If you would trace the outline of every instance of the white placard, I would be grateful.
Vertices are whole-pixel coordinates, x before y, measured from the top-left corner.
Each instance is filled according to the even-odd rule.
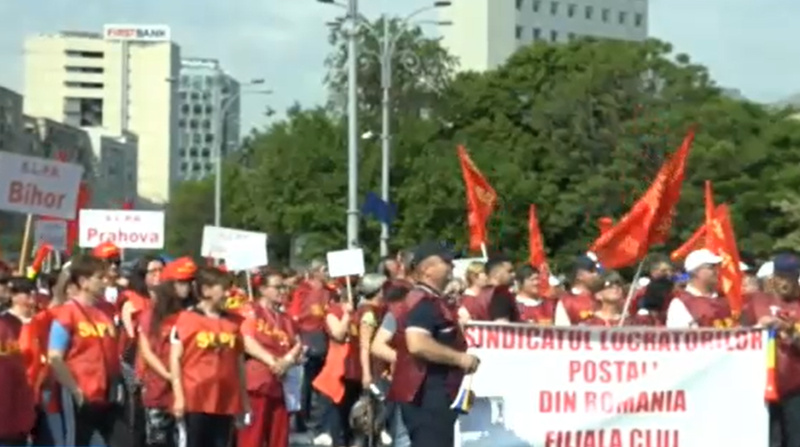
[[[164,247],[164,239],[165,223],[164,212],[160,211],[82,209],[80,213],[79,230],[79,246],[85,248],[93,248],[103,242],[109,241],[123,249],[160,249]]]
[[[83,173],[83,167],[79,165],[0,151],[0,210],[43,216],[56,217],[70,220],[75,218],[79,186]]]
[[[470,414],[460,417],[456,434],[460,446],[521,446],[544,447],[601,446],[639,447],[659,445],[685,447],[726,446],[766,446],[768,442],[768,414],[764,402],[767,332],[746,329],[725,331],[707,330],[676,331],[650,328],[588,329],[546,328],[524,325],[470,325],[466,330],[467,342],[482,361],[471,385],[476,397]],[[747,427],[741,431],[730,427]]]
[[[108,24],[104,26],[104,36],[105,40],[122,41],[155,42],[165,42],[171,40],[171,32],[170,27],[166,25],[118,24]]]
[[[365,266],[363,250],[360,248],[352,249],[328,252],[326,255],[329,273],[329,277],[360,276],[365,273]]]
[[[226,246],[226,256],[224,259],[226,268],[231,271],[242,271],[254,269],[268,265],[268,257],[266,245],[253,246],[248,239],[240,239],[229,242]]]
[[[36,248],[44,244],[48,244],[58,251],[62,252],[67,251],[67,222],[63,220],[37,220],[34,225],[34,237]]]
[[[203,230],[203,234],[201,252],[201,256],[217,259],[227,259],[235,255],[236,249],[235,243],[241,242],[242,246],[248,246],[250,250],[262,249],[266,250],[267,244],[267,234],[263,233],[229,228],[206,225]],[[234,244],[232,251],[231,244]]]

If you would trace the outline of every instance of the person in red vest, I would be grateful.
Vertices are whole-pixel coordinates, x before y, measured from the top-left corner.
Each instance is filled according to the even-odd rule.
[[[106,269],[104,277],[106,285],[104,293],[105,299],[112,304],[116,304],[119,298],[120,290],[119,284],[120,278],[121,252],[120,248],[113,243],[108,241],[100,244],[91,250],[91,255],[106,262]]]
[[[233,284],[229,275],[213,267],[205,267],[198,270],[195,279],[199,293],[197,305],[179,314],[171,334],[170,369],[173,394],[173,411],[176,418],[184,422],[186,437],[186,447],[227,447],[234,433],[237,416],[241,416],[244,423],[248,423],[251,413],[245,385],[243,351],[243,345],[239,329],[241,321],[235,316],[224,311],[226,292]]]
[[[330,442],[322,421],[322,414],[324,410],[324,401],[311,385],[322,370],[328,351],[328,338],[325,320],[329,305],[334,298],[334,293],[327,287],[328,275],[327,266],[323,260],[314,260],[309,267],[306,280],[301,283],[294,292],[291,299],[288,313],[294,321],[302,342],[306,349],[306,361],[304,365],[302,392],[302,409],[296,416],[296,428],[299,433],[309,432],[320,443]]]
[[[467,344],[455,313],[451,311],[443,301],[441,293],[452,273],[452,254],[439,244],[427,243],[414,250],[414,269],[417,282],[413,290],[406,296],[404,308],[396,308],[397,329],[393,341],[397,357],[388,398],[400,404],[404,422],[407,428],[412,447],[448,447],[454,445],[454,425],[458,414],[449,407],[456,396],[464,374],[475,372],[480,362],[478,358],[466,352]]]
[[[25,360],[19,346],[19,324],[12,319],[17,317],[0,317],[0,397],[0,445],[12,447],[18,446],[23,447],[28,446],[28,440],[36,419],[34,393],[27,380]],[[15,293],[12,287],[11,294],[19,298],[21,294],[19,290]]]
[[[589,312],[593,311],[596,305],[592,291],[599,276],[600,271],[598,261],[588,254],[580,255],[575,259],[571,276],[571,288],[568,293],[562,296],[556,306],[554,317],[554,325],[559,326],[570,326],[579,320],[580,312]]]
[[[684,269],[689,275],[689,280],[685,288],[677,293],[668,306],[666,318],[666,327],[683,329],[697,327],[731,328],[737,323],[733,320],[730,307],[727,299],[718,293],[718,271],[722,258],[707,249],[701,249],[691,252],[684,261]]]
[[[776,359],[776,386],[779,397],[779,401],[770,403],[769,408],[771,424],[771,438],[777,442],[770,444],[780,447],[790,447],[800,445],[800,286],[798,282],[800,275],[800,259],[796,254],[784,253],[775,256],[773,260],[774,267],[773,276],[768,280],[774,293],[755,292],[748,296],[742,314],[742,325],[773,329],[778,333]]]
[[[69,280],[75,287],[74,295],[62,305],[49,309],[53,316],[48,343],[48,355],[53,373],[62,388],[62,404],[67,435],[66,445],[90,445],[94,434],[100,436],[106,445],[113,445],[112,434],[124,395],[122,383],[113,307],[102,298],[106,265],[103,261],[91,256],[79,256],[69,266]]]
[[[542,325],[553,325],[555,306],[556,301],[547,297],[543,297],[539,296],[540,291],[539,286],[540,278],[540,274],[538,270],[526,264],[518,268],[516,272],[516,279],[519,285],[515,299],[515,303],[519,313],[520,320],[524,322]]]
[[[171,385],[172,376],[169,369],[170,335],[180,312],[187,307],[186,303],[190,300],[194,277],[198,268],[190,258],[180,258],[167,264],[161,274],[161,284],[155,290],[155,299],[153,304],[142,311],[138,319],[138,328],[137,375],[142,383],[141,400],[144,410],[144,430],[143,443],[148,447],[174,447],[176,440],[174,434],[176,426],[171,410],[173,397]]]
[[[302,353],[302,345],[297,337],[293,322],[281,309],[284,299],[285,289],[283,283],[284,278],[279,272],[267,273],[259,289],[259,298],[250,305],[241,327],[245,351],[248,356],[245,366],[249,399],[252,407],[252,423],[238,431],[237,447],[287,447],[289,443],[289,414],[286,407],[282,381],[284,374],[299,361]]]
[[[458,310],[459,319],[463,322],[472,321],[491,321],[495,319],[490,316],[489,308],[493,297],[497,296],[500,299],[506,299],[508,302],[506,307],[513,306],[513,295],[510,291],[510,287],[513,283],[514,275],[514,269],[511,260],[503,256],[496,256],[489,259],[485,264],[485,269],[487,276],[487,285],[481,288],[476,295],[464,295],[461,301],[461,305]]]

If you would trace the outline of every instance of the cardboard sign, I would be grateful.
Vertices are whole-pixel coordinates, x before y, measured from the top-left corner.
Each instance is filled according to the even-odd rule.
[[[203,236],[201,250],[201,256],[217,259],[225,259],[227,264],[227,260],[236,256],[236,252],[246,247],[250,250],[266,250],[267,244],[267,234],[263,233],[206,225],[203,230]],[[241,241],[241,245],[236,243]]]
[[[37,220],[34,225],[34,234],[35,246],[38,247],[44,244],[48,244],[58,251],[63,252],[67,251],[67,222],[63,220]]]
[[[0,151],[0,209],[13,212],[61,218],[71,220],[75,218],[79,185],[83,174],[83,167],[79,165]]]
[[[329,273],[330,277],[360,276],[365,273],[365,266],[363,250],[359,248],[357,249],[352,249],[328,252],[326,255]]]
[[[123,249],[160,249],[164,247],[164,230],[165,224],[164,211],[114,210],[100,210],[84,209],[80,211],[79,246],[85,248],[93,248],[103,242],[109,241]]]
[[[268,257],[266,245],[253,246],[248,238],[231,241],[225,247],[226,255],[224,259],[226,268],[232,271],[242,271],[254,269],[268,265]]]

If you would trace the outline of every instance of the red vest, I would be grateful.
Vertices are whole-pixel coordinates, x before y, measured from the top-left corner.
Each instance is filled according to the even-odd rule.
[[[290,314],[295,320],[297,324],[297,328],[300,333],[305,333],[318,331],[322,331],[326,328],[325,319],[328,306],[331,301],[331,294],[330,290],[323,286],[317,284],[305,283],[299,286],[292,300],[291,310]]]
[[[461,306],[465,308],[468,312],[472,321],[491,321],[489,313],[489,308],[495,287],[493,286],[486,286],[481,288],[477,296],[467,295],[462,296]]]
[[[392,344],[396,351],[397,358],[394,367],[394,372],[388,395],[388,399],[399,402],[413,402],[427,374],[427,362],[411,355],[408,350],[405,335],[408,313],[422,300],[433,300],[439,308],[446,320],[455,326],[457,333],[457,339],[452,348],[463,352],[467,351],[467,343],[456,316],[445,304],[442,298],[435,296],[422,287],[416,287],[405,297],[403,305],[394,305],[390,309],[397,321],[397,328],[392,340]],[[446,381],[451,400],[456,397],[463,375],[463,371],[452,367]]]
[[[2,399],[0,403],[0,438],[15,438],[28,434],[34,425],[35,417],[34,407],[35,403],[33,391],[27,381],[25,364],[22,353],[20,352],[17,334],[10,323],[10,319],[16,317],[10,316],[0,316],[0,395]]]
[[[120,375],[120,362],[117,344],[117,337],[112,306],[104,301],[99,301],[93,306],[84,306],[73,299],[51,310],[54,320],[60,323],[70,335],[71,341],[64,360],[74,379],[88,402],[99,403],[106,403],[109,391],[108,386],[112,378]]]
[[[555,309],[555,301],[546,299],[541,301],[538,305],[530,305],[518,300],[516,302],[520,318],[522,322],[548,326],[553,324]]]
[[[575,324],[582,319],[581,315],[593,312],[595,309],[597,304],[592,294],[585,292],[577,294],[567,294],[563,296],[560,301],[568,316],[572,324]]]
[[[240,381],[238,368],[242,349],[242,345],[238,324],[229,314],[219,318],[210,318],[193,310],[180,312],[175,325],[178,337],[183,347],[183,354],[181,360],[181,379],[183,387],[187,412],[227,415],[235,415],[241,412],[242,406],[240,391]]]
[[[615,327],[619,326],[619,319],[610,320],[606,320],[597,315],[595,312],[583,313],[579,320],[573,324],[581,326],[604,327]],[[648,314],[648,315],[633,314],[626,318],[623,326],[659,326],[657,319]]]
[[[152,351],[169,370],[170,342],[170,334],[177,320],[178,314],[170,315],[162,321],[157,331],[151,332],[151,324],[154,310],[150,306],[138,316],[138,336],[146,338]],[[141,355],[138,355],[136,364],[137,374],[143,384],[142,401],[144,406],[150,408],[167,408],[171,405],[173,397],[171,383],[162,377],[146,364]]]
[[[243,331],[246,335],[251,336],[267,351],[278,359],[285,356],[295,344],[295,330],[292,322],[288,315],[271,309],[267,309],[257,304],[253,303],[243,325]],[[264,396],[279,397],[283,397],[283,389],[280,381],[266,364],[254,358],[248,358],[246,365],[246,384],[249,392]]]
[[[721,296],[715,297],[697,296],[685,291],[679,291],[676,295],[677,299],[681,300],[692,317],[699,327],[730,328],[738,325],[732,318],[731,310],[727,299]]]
[[[800,330],[800,302],[795,301],[787,302],[776,296],[760,292],[748,295],[747,303],[742,311],[742,318],[744,322],[755,325],[761,317],[774,316],[773,309],[795,322],[795,327]],[[776,365],[777,389],[781,396],[786,396],[800,390],[800,353],[792,344],[790,340],[780,336],[777,340]]]

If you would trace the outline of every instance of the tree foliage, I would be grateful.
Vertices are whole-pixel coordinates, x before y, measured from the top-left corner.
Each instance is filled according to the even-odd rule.
[[[620,217],[647,187],[667,154],[679,145],[688,129],[696,124],[697,134],[670,245],[675,246],[687,238],[702,221],[703,181],[712,180],[717,202],[731,203],[740,248],[760,255],[769,252],[776,242],[796,244],[797,213],[783,212],[775,204],[794,196],[800,185],[800,125],[787,110],[776,110],[723,96],[704,67],[693,63],[687,55],[672,55],[670,44],[652,40],[640,43],[585,39],[562,45],[539,43],[522,48],[501,67],[482,73],[466,72],[451,76],[452,60],[438,45],[413,29],[398,40],[406,50],[416,52],[425,64],[397,70],[392,146],[392,198],[400,213],[392,228],[392,242],[399,249],[426,239],[447,240],[463,248],[467,236],[464,188],[455,152],[456,145],[463,143],[500,196],[499,208],[490,221],[490,244],[524,260],[527,255],[527,208],[536,203],[547,248],[557,261],[584,250],[597,235],[596,219],[602,216]],[[347,175],[345,118],[338,107],[304,109],[295,106],[281,122],[251,136],[244,150],[246,163],[232,164],[226,172],[225,225],[269,232],[271,247],[280,246],[278,257],[287,258],[292,239],[303,235],[305,259],[344,246]],[[209,203],[207,187],[186,183],[171,205],[170,220],[178,224],[170,241],[199,244],[195,230]],[[363,118],[372,120],[380,106],[379,64],[371,58],[360,59],[360,105]],[[359,152],[360,194],[380,189],[380,153],[377,142],[363,141]],[[345,91],[345,51],[340,29],[334,28],[327,81],[334,99]],[[377,247],[379,225],[365,220],[360,239],[367,249]],[[435,89],[415,82],[427,67],[434,67]],[[361,30],[362,45],[375,48],[375,39]],[[428,113],[418,114],[420,103]]]

